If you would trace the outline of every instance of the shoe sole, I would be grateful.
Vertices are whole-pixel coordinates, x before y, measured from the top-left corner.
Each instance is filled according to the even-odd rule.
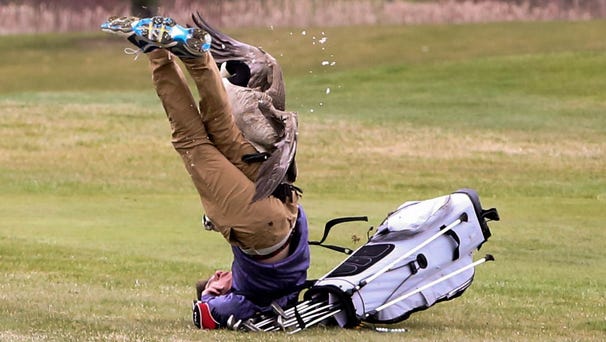
[[[125,36],[127,37],[133,34],[133,27],[135,23],[139,21],[139,18],[135,17],[127,17],[111,16],[106,22],[101,25],[101,30],[107,32]]]
[[[175,21],[171,18],[166,18],[157,16],[157,17],[142,19],[133,26],[134,32],[139,36],[149,41],[164,47],[169,47],[172,45],[176,44],[171,34],[172,30],[176,25]]]
[[[211,39],[210,35],[206,32],[198,28],[191,28],[190,31],[191,36],[186,39],[184,43],[184,47],[188,52],[194,56],[201,56],[205,54],[210,48]]]
[[[146,38],[155,42],[170,50],[174,54],[180,57],[198,57],[203,55],[210,47],[210,36],[205,32],[198,28],[188,28],[178,25],[172,18],[158,17],[154,17],[148,22],[141,26],[139,34]]]

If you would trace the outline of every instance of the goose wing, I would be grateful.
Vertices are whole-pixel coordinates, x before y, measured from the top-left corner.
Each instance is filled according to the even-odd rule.
[[[284,135],[275,145],[275,149],[267,160],[261,165],[256,182],[256,190],[253,198],[253,202],[271,195],[278,186],[285,181],[294,182],[296,175],[295,157],[297,145],[297,114],[294,112],[287,112],[279,111],[271,107],[267,108],[260,105],[261,111],[268,111],[272,113],[264,113],[264,115],[271,115],[275,117],[281,117],[284,124]]]
[[[261,152],[273,152],[275,148],[275,144],[284,136],[285,124],[281,116],[279,117],[269,109],[272,104],[272,99],[267,94],[248,88],[237,86],[224,79],[223,82],[225,88],[232,108],[232,113],[236,124],[240,129],[244,136],[255,148]]]

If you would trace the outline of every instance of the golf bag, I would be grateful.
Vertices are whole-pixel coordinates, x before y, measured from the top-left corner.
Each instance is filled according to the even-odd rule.
[[[472,256],[491,235],[487,221],[500,219],[496,209],[483,210],[477,193],[470,189],[461,189],[449,195],[423,201],[407,202],[388,215],[365,244],[352,253],[344,248],[323,244],[332,226],[336,223],[366,219],[362,217],[337,219],[327,223],[322,240],[309,243],[347,252],[352,254],[329,272],[318,280],[304,293],[303,300],[291,308],[274,307],[275,317],[264,317],[247,323],[248,330],[284,330],[293,333],[318,323],[332,320],[342,327],[349,328],[365,323],[374,324],[392,324],[406,319],[414,312],[426,309],[438,302],[449,300],[461,295],[472,283],[476,266],[494,259],[490,254],[474,262]]]

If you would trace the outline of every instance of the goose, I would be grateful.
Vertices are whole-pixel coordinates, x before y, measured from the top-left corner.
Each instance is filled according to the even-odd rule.
[[[210,51],[217,64],[227,63],[227,69],[234,72],[235,76],[229,79],[231,83],[237,85],[250,88],[259,91],[267,93],[271,98],[276,109],[285,111],[285,86],[281,67],[275,58],[261,48],[252,46],[248,44],[238,41],[212,27],[199,13],[192,15],[192,19],[197,26],[211,35],[212,39]]]
[[[298,117],[296,112],[285,111],[285,88],[281,68],[275,58],[260,48],[240,42],[210,26],[199,13],[191,15],[195,25],[209,33],[212,39],[210,52],[220,68],[224,87],[231,105],[234,119],[244,136],[259,152],[260,160],[264,160],[255,182],[255,193],[252,202],[271,196],[281,183],[292,184],[296,180],[297,172],[295,157],[297,145]]]

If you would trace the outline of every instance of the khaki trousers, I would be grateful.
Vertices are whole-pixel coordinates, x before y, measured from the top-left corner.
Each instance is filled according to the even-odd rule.
[[[256,177],[261,163],[248,164],[242,161],[243,155],[257,152],[253,146],[245,139],[236,125],[231,112],[230,104],[215,62],[209,53],[199,58],[181,59],[194,81],[200,97],[199,110],[187,84],[183,73],[176,61],[176,57],[163,49],[157,49],[147,54],[150,60],[153,83],[164,108],[172,129],[172,144],[181,157],[199,195],[206,214],[229,243],[240,248],[246,253],[263,255],[271,253],[286,241],[297,218],[297,195],[293,194],[293,201],[287,199],[285,203],[272,196],[252,203]]]

